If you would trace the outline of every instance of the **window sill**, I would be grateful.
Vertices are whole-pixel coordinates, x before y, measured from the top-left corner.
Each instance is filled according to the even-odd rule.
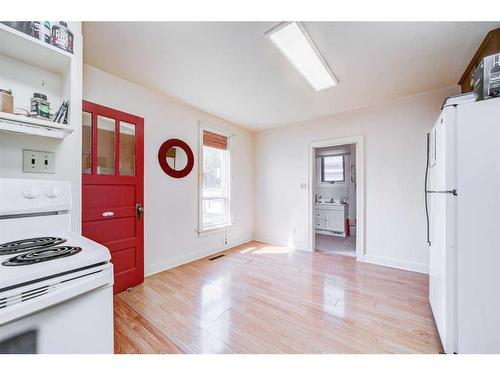
[[[223,232],[227,229],[228,230],[236,226],[235,225],[233,222],[232,224],[224,225],[211,228],[203,230],[198,230],[198,233],[199,237],[202,237],[218,233]]]

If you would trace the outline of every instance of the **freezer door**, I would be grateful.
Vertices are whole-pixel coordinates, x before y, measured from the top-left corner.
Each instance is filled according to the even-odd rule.
[[[429,146],[429,175],[427,189],[433,191],[449,191],[455,189],[457,181],[456,162],[456,107],[446,107],[442,112],[440,116],[430,133]]]
[[[456,229],[456,195],[445,193],[455,188],[456,165],[455,160],[456,133],[455,108],[451,107],[444,110],[430,134],[429,143],[427,190],[426,196],[428,207],[429,233],[429,298],[434,317],[445,353],[454,353],[456,349],[455,273],[456,265],[455,237]]]
[[[500,353],[500,243],[499,239],[500,225],[500,98],[462,105],[458,107],[458,126],[457,130],[458,150],[458,204],[457,209],[458,241],[457,245],[458,259],[458,353]]]

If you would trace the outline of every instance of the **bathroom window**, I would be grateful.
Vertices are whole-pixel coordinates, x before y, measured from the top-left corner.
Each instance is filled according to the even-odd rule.
[[[201,148],[200,157],[201,155],[200,165],[202,169],[200,175],[200,194],[199,231],[200,233],[216,229],[223,228],[231,224],[230,195],[230,158],[229,139],[228,135],[214,129],[202,125],[200,133]]]
[[[345,159],[343,155],[337,155],[335,156],[325,156],[321,157],[321,181],[324,182],[334,183],[335,182],[341,182],[345,181]]]

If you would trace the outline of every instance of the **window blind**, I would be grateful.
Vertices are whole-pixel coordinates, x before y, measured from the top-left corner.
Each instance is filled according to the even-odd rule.
[[[206,146],[224,150],[226,150],[228,141],[227,137],[208,131],[204,130],[203,135],[203,145]]]

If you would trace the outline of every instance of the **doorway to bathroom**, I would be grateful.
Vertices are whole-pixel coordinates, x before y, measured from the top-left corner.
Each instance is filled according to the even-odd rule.
[[[363,168],[363,150],[362,137],[354,137],[341,139],[318,142],[310,144],[310,162],[309,166],[310,188],[310,233],[309,237],[311,250],[354,257],[362,260],[363,250],[363,202],[362,198],[363,180],[359,178]]]

